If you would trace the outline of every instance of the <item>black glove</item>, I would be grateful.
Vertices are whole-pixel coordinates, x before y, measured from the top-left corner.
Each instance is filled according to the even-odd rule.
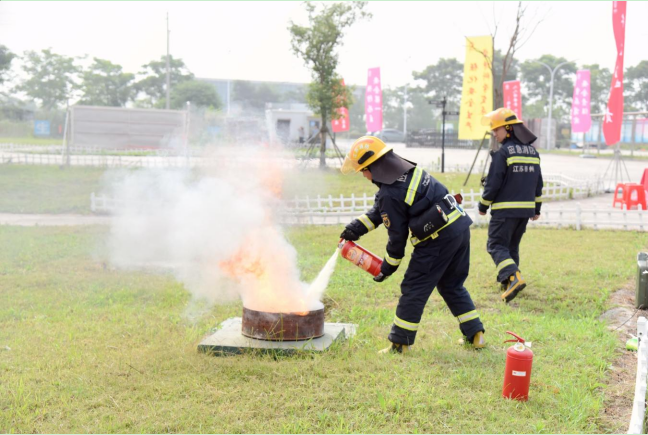
[[[360,237],[358,234],[351,229],[347,228],[345,228],[345,230],[341,233],[340,238],[350,241],[357,241]]]
[[[381,272],[376,276],[372,279],[376,282],[383,282],[388,276],[385,275]]]
[[[478,204],[478,210],[481,212],[486,213],[488,210],[489,206],[487,206],[481,203],[481,202],[479,203]]]

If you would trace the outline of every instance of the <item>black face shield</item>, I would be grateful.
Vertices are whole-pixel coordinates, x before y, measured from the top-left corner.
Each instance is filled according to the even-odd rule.
[[[369,166],[372,177],[372,181],[384,184],[392,184],[401,176],[416,166],[413,162],[408,161],[395,154],[393,151],[390,151]]]
[[[528,145],[532,144],[537,138],[524,124],[520,123],[511,125],[512,129],[512,134],[521,144]]]

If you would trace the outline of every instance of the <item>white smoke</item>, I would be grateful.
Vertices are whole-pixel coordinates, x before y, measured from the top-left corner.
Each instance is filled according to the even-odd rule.
[[[115,212],[111,224],[109,247],[111,264],[120,268],[135,268],[155,266],[169,267],[196,299],[203,299],[213,303],[227,302],[240,297],[247,308],[263,311],[284,312],[314,310],[322,307],[320,300],[335,266],[337,251],[311,286],[300,282],[296,251],[287,241],[276,221],[279,202],[272,192],[281,181],[281,170],[268,159],[260,159],[261,165],[247,163],[243,166],[224,165],[198,174],[187,169],[165,170],[139,170],[135,172],[114,174],[108,182],[107,193],[115,199]]]

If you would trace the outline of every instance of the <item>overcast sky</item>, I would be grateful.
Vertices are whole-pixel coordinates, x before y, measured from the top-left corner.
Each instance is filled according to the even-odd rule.
[[[301,82],[311,81],[309,72],[290,50],[289,21],[307,24],[303,5],[298,2],[94,2],[0,2],[0,43],[17,53],[51,47],[55,52],[71,56],[88,55],[109,60],[123,66],[126,71],[136,73],[143,64],[166,54],[166,13],[170,15],[171,55],[181,58],[197,77],[213,78]],[[384,85],[399,86],[410,80],[412,70],[419,70],[443,57],[455,57],[462,62],[465,54],[464,37],[492,34],[495,21],[499,21],[495,46],[504,49],[510,36],[517,2],[371,2],[367,8],[373,15],[371,19],[357,23],[346,35],[340,53],[339,72],[349,84],[364,85],[368,68],[380,66]],[[518,53],[518,59],[523,60],[546,54],[562,56],[579,64],[595,63],[613,69],[616,53],[612,27],[612,2],[536,2],[528,3],[527,23],[543,20],[529,41]],[[627,4],[626,67],[648,59],[648,2],[634,2]]]

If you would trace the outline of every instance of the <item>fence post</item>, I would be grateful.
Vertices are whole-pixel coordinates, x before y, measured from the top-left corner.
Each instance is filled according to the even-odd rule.
[[[95,194],[93,191],[91,194],[91,211],[94,213],[96,211],[95,202]]]
[[[344,206],[345,202],[344,199],[343,194],[340,194],[340,206],[341,210],[344,210]],[[338,218],[338,224],[339,222],[339,216]]]
[[[351,197],[352,211],[355,211],[356,208],[356,204],[354,192],[353,194],[352,192]]]
[[[329,198],[328,196],[329,202],[329,206],[332,210],[333,206],[332,199],[332,195],[329,194]]]
[[[576,230],[579,231],[581,230],[581,206],[579,201],[576,205]]]
[[[321,198],[319,194],[317,196],[317,205],[319,211],[322,207],[321,202]]]
[[[363,208],[364,206],[363,210],[366,210],[367,208],[367,196],[365,191],[363,194]]]

